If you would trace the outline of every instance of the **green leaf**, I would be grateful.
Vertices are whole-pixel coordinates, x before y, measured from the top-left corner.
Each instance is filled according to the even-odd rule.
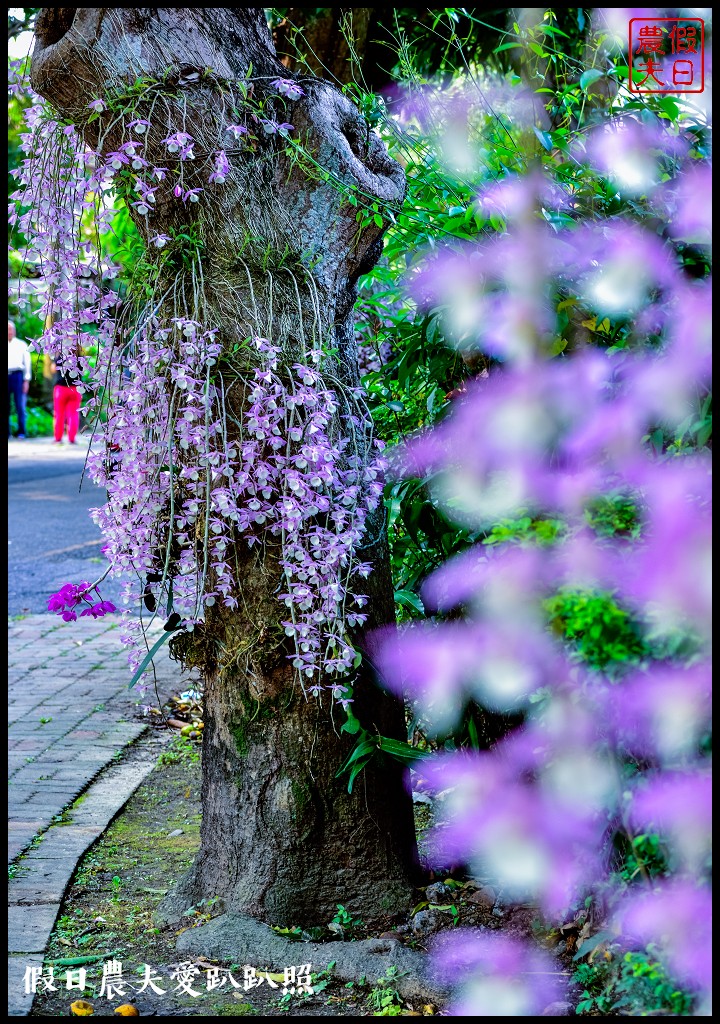
[[[362,729],[360,722],[354,714],[351,707],[347,706],[346,713],[347,717],[345,722],[341,727],[341,732],[345,732],[351,735],[355,735]]]
[[[368,755],[360,762],[353,766],[350,772],[348,783],[348,793],[352,793],[352,790],[354,782],[360,772],[365,766],[370,759],[371,755]]]
[[[114,958],[119,955],[117,951],[102,954],[52,960],[45,960],[45,966],[57,966],[68,967],[80,965]]]
[[[138,681],[162,645],[170,639],[172,632],[164,632],[158,640],[149,651],[130,681],[127,688],[132,688]]]
[[[397,590],[394,595],[395,602],[411,608],[420,614],[424,614],[425,610],[421,600],[417,595],[407,590]]]
[[[380,736],[377,741],[378,748],[384,753],[394,758],[405,762],[423,759],[431,756],[429,752],[420,750],[403,741],[396,740],[391,738]]]
[[[579,81],[580,86],[583,91],[587,93],[591,85],[600,79],[604,77],[604,72],[598,69],[589,69],[581,74]]]
[[[534,126],[533,127],[533,131],[543,147],[549,152],[553,147],[552,139],[549,133],[541,130]]]
[[[355,746],[346,760],[341,767],[336,773],[335,778],[339,777],[355,765],[357,768],[357,762],[364,759],[357,770],[351,770],[351,784],[360,769],[374,754],[377,747],[377,740],[373,737],[369,737],[367,733],[363,730],[361,734],[361,739]]]

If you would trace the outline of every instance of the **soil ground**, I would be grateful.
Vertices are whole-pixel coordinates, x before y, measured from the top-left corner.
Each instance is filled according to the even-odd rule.
[[[68,1016],[71,1003],[80,998],[90,1001],[95,1016],[112,1015],[121,1004],[134,1004],[139,1015],[238,1016],[260,1015],[309,1016],[426,1015],[442,1012],[440,1006],[408,1004],[393,996],[392,980],[368,978],[366,985],[345,985],[329,976],[313,977],[314,995],[283,994],[283,964],[271,969],[281,972],[246,991],[243,965],[212,963],[206,960],[180,961],[174,944],[181,929],[157,929],[152,916],[163,895],[184,873],[199,846],[200,806],[200,749],[195,743],[179,736],[162,755],[157,766],[110,827],[79,863],[55,926],[45,961],[45,974],[52,961],[76,961],[54,965],[55,991],[38,991],[31,1016]],[[443,878],[450,886],[440,905],[421,889],[416,908],[428,910],[430,927],[425,935],[409,928],[410,916],[356,924],[347,938],[362,938],[390,933],[415,949],[425,950],[430,932],[463,925],[530,933],[533,913],[529,908],[501,909],[482,880],[460,882]],[[102,989],[103,961],[110,953],[122,967],[122,981],[109,995]],[[201,924],[213,916],[212,905],[188,908],[186,928]],[[77,972],[81,966],[87,971],[85,991],[67,990],[67,972]],[[419,840],[429,825],[429,806],[416,804]],[[163,995],[146,985],[142,992],[146,964],[152,969],[153,980]],[[98,957],[93,961],[77,962],[80,957]],[[338,939],[329,929],[325,939]]]

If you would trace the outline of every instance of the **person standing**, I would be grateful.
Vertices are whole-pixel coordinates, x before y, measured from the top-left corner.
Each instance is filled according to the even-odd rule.
[[[26,433],[26,403],[32,372],[32,367],[29,347],[26,342],[16,337],[16,329],[14,323],[9,320],[8,325],[9,348],[8,357],[8,414],[10,416],[11,396],[14,400],[18,423],[17,439],[25,439]],[[11,436],[10,420],[7,435]]]
[[[66,424],[69,443],[75,444],[79,425],[79,413],[81,402],[81,395],[78,390],[76,378],[64,370],[61,363],[57,361],[51,365],[54,372],[54,387],[53,391],[54,413],[54,436],[56,444],[62,441]]]

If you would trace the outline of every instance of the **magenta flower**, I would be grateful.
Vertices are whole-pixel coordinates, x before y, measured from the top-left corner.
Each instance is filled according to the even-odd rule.
[[[88,103],[88,108],[97,113],[101,113],[107,109],[104,101],[100,98],[96,98]]]

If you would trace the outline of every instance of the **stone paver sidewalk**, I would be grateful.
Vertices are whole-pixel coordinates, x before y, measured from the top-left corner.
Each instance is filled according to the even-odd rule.
[[[9,623],[9,790],[8,863],[12,864],[9,891],[9,1015],[27,1015],[33,998],[24,992],[23,975],[28,967],[40,965],[64,893],[78,860],[101,833],[154,766],[159,751],[158,740],[150,735],[119,760],[122,751],[149,730],[137,707],[138,695],[128,689],[130,674],[118,630],[118,618],[84,619],[68,625],[55,615],[35,615]],[[182,687],[178,666],[169,661],[164,647],[155,660],[161,699]],[[157,696],[148,694],[144,700],[156,705]],[[81,792],[84,801],[72,807]]]

